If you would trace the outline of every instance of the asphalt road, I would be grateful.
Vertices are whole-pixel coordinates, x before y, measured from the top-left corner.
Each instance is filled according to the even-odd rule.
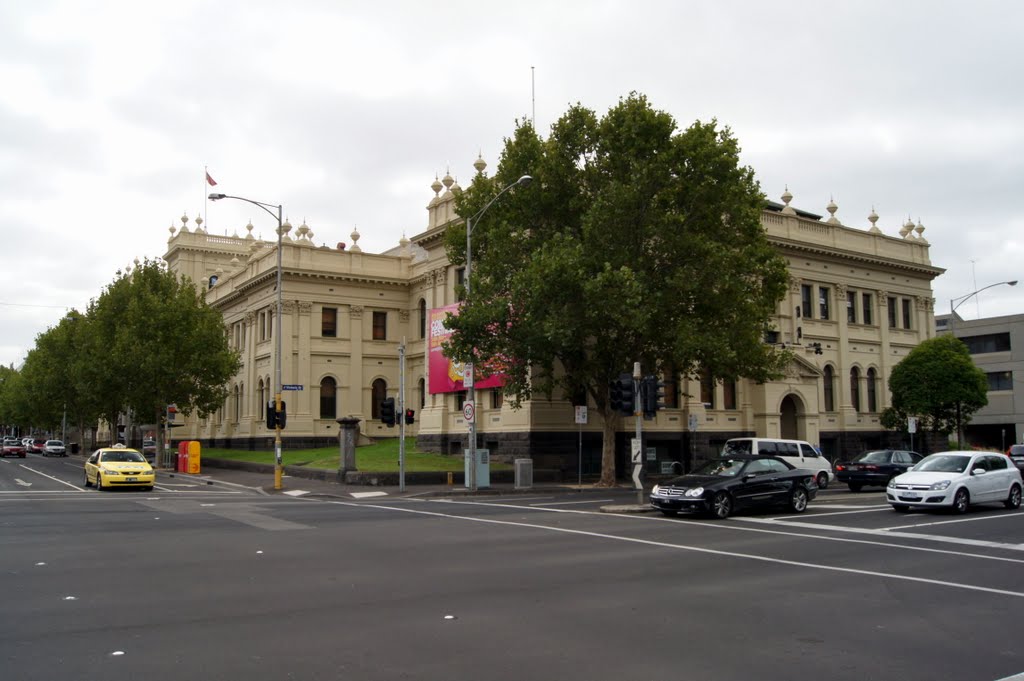
[[[993,506],[960,517],[928,513],[894,514],[879,492],[823,491],[805,514],[746,514],[724,521],[601,512],[637,500],[629,490],[554,491],[450,498],[396,495],[396,490],[354,490],[289,481],[290,495],[273,494],[223,478],[206,481],[162,474],[155,492],[84,490],[80,459],[0,459],[0,678],[7,680],[223,679],[496,680],[532,679],[769,681],[874,679],[982,681],[1024,679],[1024,514]]]

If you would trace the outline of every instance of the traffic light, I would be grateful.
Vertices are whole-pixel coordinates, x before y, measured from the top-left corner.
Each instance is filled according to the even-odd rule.
[[[286,425],[286,404],[283,400],[281,403],[281,412],[276,412],[276,400],[271,400],[267,403],[266,416],[266,427],[272,430],[276,429],[277,425],[280,424],[280,428],[284,429]]]
[[[609,384],[609,404],[612,411],[618,411],[625,415],[633,415],[635,412],[635,401],[633,379],[631,375],[627,373],[623,373],[614,381]]]
[[[644,377],[641,382],[641,399],[644,418],[649,419],[653,419],[657,411],[665,407],[663,400],[665,396],[664,388],[665,386],[664,382],[658,380],[656,376],[650,375]]]
[[[405,422],[408,426],[408,424],[413,424],[415,420],[415,411],[411,409],[406,409],[405,414]]]
[[[380,420],[386,425],[390,427],[395,426],[396,420],[395,399],[389,396],[380,402]]]

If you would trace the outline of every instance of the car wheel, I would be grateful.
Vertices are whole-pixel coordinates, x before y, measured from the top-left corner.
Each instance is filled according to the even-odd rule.
[[[732,513],[732,500],[727,492],[721,491],[713,497],[711,509],[713,516],[719,519],[725,519]]]
[[[95,478],[95,486],[96,490],[102,492],[104,489],[101,475],[98,471]]]
[[[893,511],[904,513],[909,511],[909,507],[905,505],[896,504],[892,504]]]
[[[808,492],[802,487],[798,487],[791,492],[789,503],[791,511],[797,513],[801,513],[806,510],[808,503]]]
[[[1022,491],[1019,485],[1014,484],[1011,488],[1008,497],[1004,502],[1005,507],[1009,509],[1016,509],[1020,508],[1022,499]]]
[[[671,510],[667,510],[661,509],[661,513],[666,516],[671,517],[675,517],[679,514],[675,511]],[[153,488],[149,488],[150,490]]]
[[[857,493],[861,491],[862,490],[862,486],[863,485],[850,483],[848,486],[851,492]]]
[[[963,514],[967,512],[970,504],[970,496],[967,490],[961,487],[955,494],[952,507],[953,511],[958,514]]]
[[[816,479],[816,483],[819,489],[823,490],[827,488],[829,483],[829,477],[826,471],[822,471],[818,473]]]

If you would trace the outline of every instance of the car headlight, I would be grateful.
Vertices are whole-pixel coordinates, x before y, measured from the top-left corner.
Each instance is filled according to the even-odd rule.
[[[950,485],[952,481],[946,480],[934,483],[928,488],[931,490],[943,490],[947,489]]]
[[[896,478],[894,477],[888,481],[887,487],[890,488],[895,488],[896,486]]]
[[[685,496],[690,497],[699,497],[703,495],[704,491],[704,487],[696,487],[688,489],[685,493]]]
[[[99,472],[105,475],[120,475],[119,471],[111,469],[100,469],[100,471]]]
[[[660,485],[655,484],[651,491],[651,495],[655,495],[659,494],[660,490]]]

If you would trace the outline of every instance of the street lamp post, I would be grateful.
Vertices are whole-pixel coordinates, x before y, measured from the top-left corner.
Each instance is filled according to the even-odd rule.
[[[991,284],[959,298],[954,298],[950,300],[950,325],[951,333],[955,338],[955,309],[968,300],[979,293],[990,288],[1002,285],[1014,286],[1019,282],[1016,280],[1010,280]]]
[[[1014,286],[1019,282],[1016,280],[1011,280],[991,284],[959,298],[954,298],[950,300],[950,333],[955,339],[955,309],[965,302],[979,293],[990,288],[1002,285]],[[958,450],[962,445],[962,430],[960,412],[960,405],[958,402],[956,416],[957,444]]]
[[[282,406],[282,340],[283,336],[282,307],[282,238],[283,232],[282,205],[269,204],[256,201],[247,198],[219,193],[210,193],[209,199],[215,201],[227,198],[239,200],[258,206],[277,220],[276,303],[276,317],[277,327],[276,331],[275,386],[275,416],[281,412]],[[282,453],[282,429],[280,419],[275,417],[275,453],[274,490],[282,490],[282,476],[283,472]],[[276,215],[271,209],[276,208]]]
[[[469,488],[472,493],[477,491],[477,442],[476,427],[477,413],[475,401],[475,368],[474,363],[470,361],[467,371],[468,382],[467,388],[467,402],[473,406],[473,415],[469,422]],[[474,215],[466,220],[466,258],[465,281],[466,297],[468,302],[471,288],[471,266],[472,262],[471,239],[473,228],[480,220],[485,212],[503,195],[514,187],[519,186],[527,186],[531,183],[533,178],[528,175],[524,175],[505,187]]]

